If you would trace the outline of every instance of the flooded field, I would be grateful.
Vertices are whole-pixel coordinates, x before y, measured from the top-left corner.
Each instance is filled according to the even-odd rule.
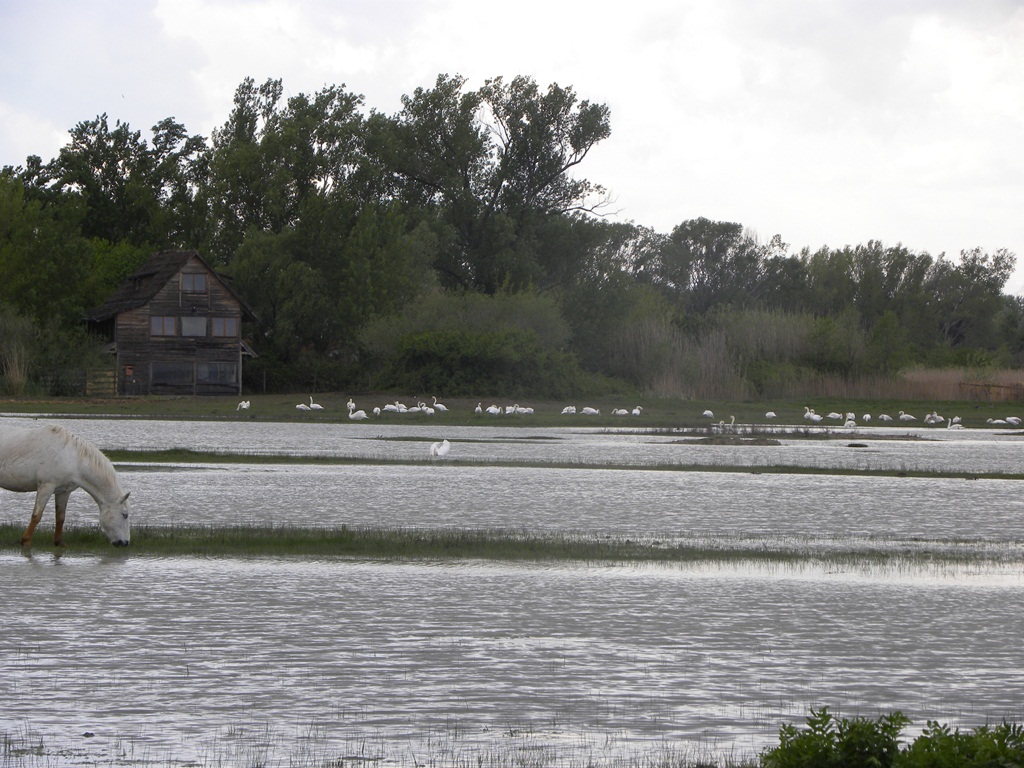
[[[441,435],[426,428],[73,420],[61,422],[105,448],[183,448],[424,459],[431,439],[453,440],[452,461],[415,464],[119,466],[134,503],[136,525],[267,523],[493,529],[722,541],[756,538],[767,547],[797,544],[824,556],[779,566],[763,563],[617,566],[281,559],[159,559],[134,548],[99,558],[37,546],[29,556],[9,549],[0,555],[0,582],[6,611],[0,641],[0,729],[8,740],[0,765],[310,765],[338,761],[404,765],[545,757],[549,764],[579,765],[663,754],[751,755],[775,742],[782,722],[802,722],[811,707],[828,706],[845,717],[903,710],[920,729],[928,718],[966,727],[1024,717],[1024,584],[1021,481],[773,474],[763,468],[788,463],[825,466],[1020,471],[1020,438],[972,432],[923,443],[878,442],[864,449],[798,439],[773,448],[677,445],[678,436],[559,430],[461,429]],[[908,557],[888,566],[829,561],[827,551],[854,545],[897,549]],[[0,491],[0,521],[26,521],[32,497]],[[95,506],[81,490],[71,497],[69,525],[95,525]],[[737,462],[750,472],[683,472],[645,467]],[[957,554],[939,563],[913,556],[922,541]],[[460,459],[539,462],[539,467],[459,466]]]

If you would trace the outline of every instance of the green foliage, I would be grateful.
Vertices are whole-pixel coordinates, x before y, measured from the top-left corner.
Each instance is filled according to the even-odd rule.
[[[544,348],[533,331],[509,328],[495,331],[451,330],[428,331],[403,338],[378,382],[381,387],[417,392],[446,392],[453,396],[468,396],[480,393],[503,393],[513,396],[525,395],[547,398],[562,398],[578,394],[583,377],[574,359],[568,354]]]
[[[930,720],[921,735],[901,755],[898,764],[901,768],[987,768],[997,766],[1024,766],[1024,728],[1019,724],[1003,723],[994,727],[983,726],[970,733],[962,733],[959,729],[951,730],[948,726]]]
[[[18,314],[9,306],[0,303],[0,393],[17,396],[29,394],[64,395],[76,393],[77,383],[87,369],[99,369],[108,364],[98,342],[88,336],[85,328],[79,325],[67,326],[53,320],[41,325],[32,318]]]
[[[7,306],[0,304],[0,392],[10,395],[21,395],[25,393],[29,383],[29,370],[34,362],[36,329],[31,320],[20,316]]]
[[[421,297],[398,315],[370,324],[360,336],[369,369],[377,371],[371,386],[425,392],[445,392],[452,396],[494,393],[540,397],[565,397],[593,387],[593,381],[584,375],[575,358],[563,349],[570,333],[553,300],[530,293],[489,297],[478,294],[455,294],[438,292]]]
[[[862,364],[864,352],[864,339],[856,316],[852,312],[848,311],[836,316],[828,316],[817,319],[809,338],[809,347],[804,357],[806,363],[819,372],[834,373],[848,376],[858,371]]]
[[[609,109],[557,84],[541,87],[530,77],[494,78],[472,91],[463,77],[441,74],[431,88],[416,88],[396,114],[364,113],[363,98],[340,85],[288,96],[280,79],[241,82],[226,122],[206,141],[169,117],[152,126],[151,138],[105,115],[76,124],[56,159],[34,158],[0,173],[0,300],[40,332],[54,322],[67,333],[151,252],[162,248],[198,248],[209,262],[235,278],[234,286],[258,318],[243,330],[260,355],[252,369],[268,387],[287,389],[323,382],[405,380],[414,367],[434,382],[461,356],[492,370],[484,379],[503,382],[500,344],[563,371],[565,377],[579,376],[578,366],[657,394],[724,399],[779,393],[818,378],[896,377],[913,362],[975,369],[1024,364],[1024,302],[1001,294],[1017,261],[1012,252],[965,249],[956,261],[877,242],[793,254],[778,234],[764,245],[738,223],[688,218],[665,235],[629,222],[612,224],[592,215],[605,204],[603,188],[578,174],[591,149],[611,136]],[[559,387],[527,365],[515,385],[555,390]],[[439,288],[467,294],[436,313],[428,299]],[[468,298],[519,296],[487,305]]]
[[[0,175],[0,300],[39,322],[45,322],[55,317],[62,323],[71,324],[79,321],[86,307],[85,288],[91,262],[91,250],[88,242],[79,235],[82,208],[74,201],[64,206],[48,206],[26,193],[23,183],[6,175]]]
[[[909,351],[903,330],[900,326],[896,314],[891,310],[886,310],[870,332],[864,356],[864,365],[867,370],[874,371],[887,375],[895,375],[909,364]]]
[[[825,707],[817,710],[812,709],[807,721],[807,728],[802,730],[791,724],[785,724],[780,730],[780,745],[762,753],[761,764],[764,768],[886,768],[896,765],[899,752],[898,738],[902,729],[910,722],[900,711],[884,715],[873,721],[862,717],[837,719]]]
[[[917,768],[988,768],[996,766],[1024,766],[1024,727],[1015,723],[1003,723],[995,727],[983,726],[968,734],[931,720],[913,744],[901,748],[899,740],[902,731],[911,721],[898,711],[870,720],[862,717],[836,719],[826,708],[812,710],[804,730],[790,724],[781,727],[779,745],[762,753],[760,765],[764,768]]]
[[[741,224],[698,219],[681,222],[664,242],[655,271],[659,282],[678,294],[688,312],[702,314],[720,306],[747,307],[753,302],[761,282],[760,277],[763,261],[763,253],[752,240],[744,235]]]
[[[111,293],[121,286],[130,274],[143,264],[150,255],[150,249],[133,245],[126,241],[114,243],[105,240],[95,239],[90,242],[92,257],[92,265],[82,289],[87,310],[98,307],[104,303]]]
[[[447,233],[451,247],[439,252],[436,264],[442,285],[493,294],[503,290],[520,291],[546,281],[542,265],[551,261],[544,247],[551,223],[576,211],[589,209],[592,197],[604,193],[600,187],[569,174],[586,156],[591,148],[611,134],[607,106],[578,100],[574,90],[553,84],[543,92],[531,78],[517,77],[507,84],[501,77],[489,79],[481,90],[465,92],[466,78],[440,75],[432,89],[417,88],[412,95],[403,97],[403,111],[391,118],[375,114],[366,124],[367,154],[409,205],[436,214],[437,225]]]

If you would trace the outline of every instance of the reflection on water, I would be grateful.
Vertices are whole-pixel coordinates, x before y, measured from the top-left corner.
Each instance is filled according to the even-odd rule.
[[[219,559],[155,559],[136,549],[97,558],[36,548],[31,555],[0,553],[5,615],[0,647],[0,730],[19,742],[47,749],[5,754],[5,765],[162,764],[282,765],[370,759],[410,765],[430,754],[476,763],[477,755],[536,755],[585,762],[670,749],[750,753],[775,742],[782,722],[802,722],[811,706],[872,717],[899,707],[921,727],[928,718],[966,727],[1024,715],[1024,613],[1013,609],[1023,597],[1021,482],[758,473],[766,463],[1017,472],[1017,440],[977,435],[926,443],[877,443],[866,451],[802,440],[779,448],[679,446],[674,437],[563,430],[448,430],[455,460],[411,465],[121,467],[122,483],[133,495],[136,524],[293,524],[495,529],[723,541],[739,538],[825,547],[945,547],[964,561],[933,566],[913,558],[883,567],[836,562],[614,566]],[[429,442],[442,436],[425,427],[391,432],[380,426],[84,421],[67,425],[107,449],[184,447],[425,459]],[[594,468],[606,462],[640,466],[737,462],[756,471],[726,473]],[[0,520],[25,523],[32,498],[0,491]],[[96,507],[81,490],[70,497],[69,525],[95,525]],[[538,468],[459,465],[458,459],[488,459],[570,464]]]

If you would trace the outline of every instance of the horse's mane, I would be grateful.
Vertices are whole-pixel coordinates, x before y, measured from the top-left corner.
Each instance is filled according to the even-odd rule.
[[[63,439],[69,446],[75,450],[81,461],[89,466],[96,473],[97,479],[108,481],[115,488],[120,488],[116,470],[108,458],[93,444],[59,425],[50,426],[52,432]]]

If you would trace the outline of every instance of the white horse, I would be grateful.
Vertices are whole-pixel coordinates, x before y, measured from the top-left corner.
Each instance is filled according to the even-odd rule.
[[[130,540],[128,493],[123,493],[114,466],[95,445],[59,426],[48,426],[40,428],[23,428],[0,426],[0,488],[16,492],[37,492],[30,522],[21,539],[22,546],[30,546],[36,527],[51,496],[55,497],[55,546],[63,546],[63,527],[69,494],[77,488],[83,488],[99,506],[99,525],[114,546],[127,546]]]

